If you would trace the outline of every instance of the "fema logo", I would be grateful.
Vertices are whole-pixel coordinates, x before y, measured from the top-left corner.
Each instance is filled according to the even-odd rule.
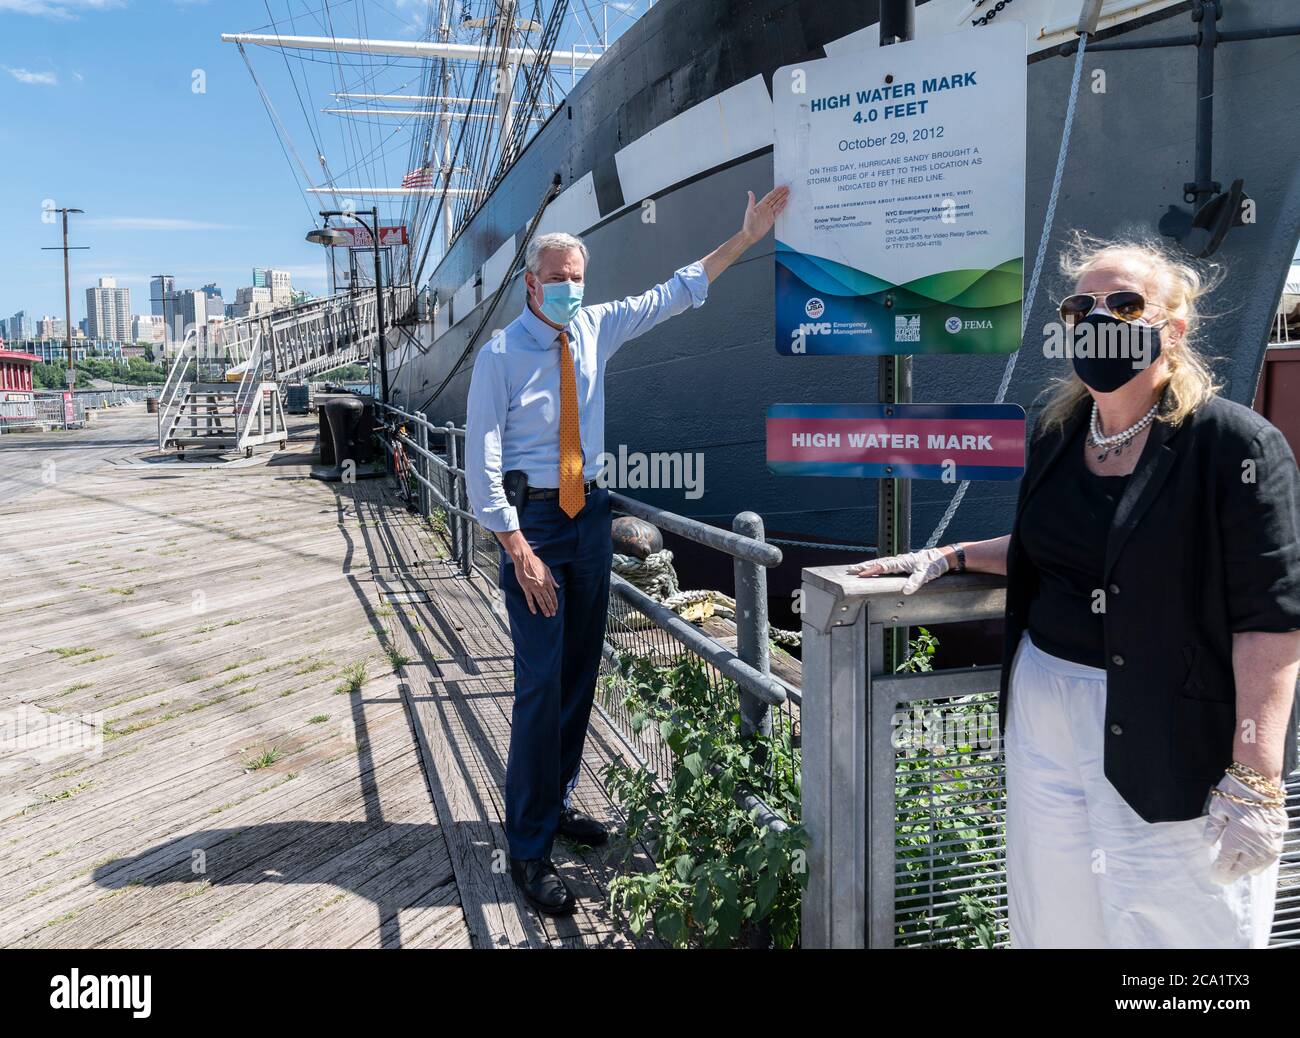
[[[813,297],[806,302],[805,309],[806,315],[811,318],[816,319],[822,316],[825,310],[825,306],[821,298]]]
[[[954,334],[962,330],[963,326],[963,322],[961,318],[957,316],[950,316],[945,323],[945,328],[948,333]]]

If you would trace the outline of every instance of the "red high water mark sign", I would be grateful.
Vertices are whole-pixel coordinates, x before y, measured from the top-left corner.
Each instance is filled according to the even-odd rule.
[[[404,246],[408,244],[407,229],[405,225],[395,225],[379,227],[379,244],[384,247],[398,245]],[[351,241],[347,243],[341,243],[337,247],[347,248],[368,247],[372,246],[372,237],[368,228],[356,226],[334,228],[351,237]]]
[[[952,482],[963,480],[1015,480],[1022,474],[1025,454],[1025,413],[1015,404],[777,404],[770,406],[767,415],[767,461],[769,470],[778,475],[931,479]]]

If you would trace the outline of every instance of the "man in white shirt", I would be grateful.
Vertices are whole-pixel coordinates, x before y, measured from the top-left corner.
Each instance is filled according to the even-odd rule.
[[[704,303],[709,284],[767,232],[786,202],[789,189],[780,186],[757,202],[750,191],[742,229],[704,258],[677,271],[670,280],[638,296],[594,305],[581,305],[588,252],[581,240],[568,234],[546,234],[531,241],[527,253],[527,307],[477,356],[469,389],[465,468],[470,504],[481,525],[495,533],[503,548],[500,575],[515,651],[515,695],[506,788],[506,830],[513,878],[533,906],[552,915],[573,912],[574,899],[549,860],[556,832],[589,845],[606,841],[604,826],[571,806],[570,795],[577,781],[604,637],[611,559],[609,491],[595,484],[604,451],[604,374],[609,360],[622,345],[672,316]],[[522,488],[512,501],[505,482]]]

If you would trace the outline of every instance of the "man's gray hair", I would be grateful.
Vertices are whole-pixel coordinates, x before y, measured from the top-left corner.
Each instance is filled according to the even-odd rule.
[[[580,238],[564,232],[552,232],[535,237],[530,241],[526,251],[526,269],[536,276],[540,270],[540,256],[545,251],[561,251],[578,250],[582,254],[584,265],[587,261],[589,254],[586,246]]]

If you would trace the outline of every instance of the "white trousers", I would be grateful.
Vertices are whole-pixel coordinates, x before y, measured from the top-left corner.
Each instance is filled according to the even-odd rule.
[[[1103,774],[1103,751],[1106,693],[1106,671],[1065,661],[1039,650],[1026,635],[1021,641],[1013,665],[1005,747],[1008,800],[1006,820],[1008,888],[1011,944],[1019,948],[1241,948],[1266,946],[1271,929],[1278,872],[1277,863],[1260,875],[1243,877],[1224,887],[1211,880],[1209,867],[1216,849],[1203,842],[1204,817],[1179,822],[1147,823],[1125,801]]]

